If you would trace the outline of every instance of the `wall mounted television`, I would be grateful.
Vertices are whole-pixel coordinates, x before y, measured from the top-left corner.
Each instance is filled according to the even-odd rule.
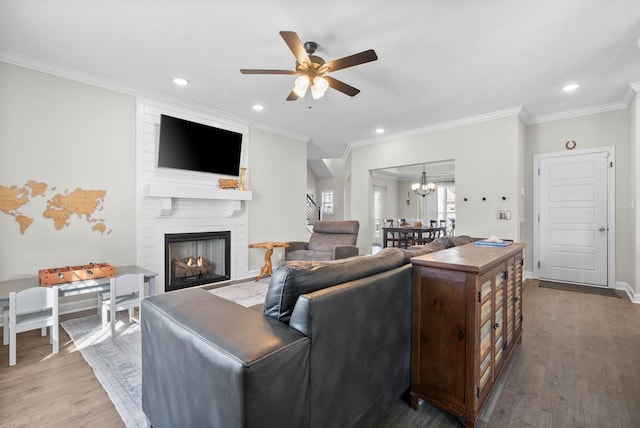
[[[158,155],[158,167],[235,176],[239,176],[240,161],[242,145],[242,134],[240,133],[165,115],[161,115]]]

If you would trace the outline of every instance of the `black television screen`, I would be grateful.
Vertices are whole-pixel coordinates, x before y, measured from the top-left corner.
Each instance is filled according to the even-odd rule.
[[[204,172],[235,176],[239,175],[240,160],[242,144],[242,134],[237,132],[222,129],[165,115],[161,115],[158,155],[158,167]]]

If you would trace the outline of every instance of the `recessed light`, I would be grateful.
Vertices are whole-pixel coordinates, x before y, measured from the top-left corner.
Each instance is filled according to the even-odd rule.
[[[181,78],[176,78],[172,81],[177,85],[181,86],[185,86],[188,85],[189,82],[185,79]]]
[[[574,91],[579,88],[580,85],[577,83],[571,83],[573,84],[569,84],[563,87],[562,90],[565,92],[570,92]]]
[[[378,134],[382,134],[386,131],[382,128],[377,128],[375,132]]]
[[[263,111],[265,107],[263,107],[265,106],[260,104],[256,104],[252,106],[255,111]]]

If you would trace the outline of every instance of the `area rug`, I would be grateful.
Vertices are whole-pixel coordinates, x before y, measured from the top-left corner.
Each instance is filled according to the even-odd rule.
[[[578,292],[582,293],[599,295],[611,297],[615,297],[620,298],[620,296],[615,289],[597,287],[593,286],[581,285],[539,280],[539,287],[547,288],[566,291]]]
[[[128,324],[119,320],[116,325],[118,337],[111,339],[109,329],[102,329],[99,316],[95,315],[87,317],[68,320],[61,323],[90,367],[94,370],[96,377],[107,393],[126,426],[130,428],[147,427],[146,418],[141,407],[141,350],[140,329],[137,323]],[[460,421],[455,417],[425,402],[415,411],[408,406],[406,399],[401,399],[395,404],[386,418],[378,424],[375,428],[436,427],[460,427]],[[263,303],[268,282],[267,278],[260,281],[244,282],[208,291],[248,307]],[[488,421],[509,369],[509,363],[503,373],[480,417],[480,422]]]
[[[118,320],[116,324],[117,338],[111,339],[110,328],[102,329],[100,317],[95,315],[87,317],[67,320],[61,324],[96,375],[96,377],[107,393],[126,426],[132,428],[144,428],[148,427],[141,405],[141,346],[139,325],[135,323],[129,324]]]
[[[270,278],[266,277],[261,279],[258,281],[249,281],[221,287],[209,290],[209,292],[218,296],[235,302],[246,307],[250,307],[263,304],[265,300]]]
[[[61,325],[69,335],[75,345],[94,372],[96,377],[107,393],[126,426],[132,428],[147,428],[146,418],[142,410],[141,399],[141,345],[139,324],[135,323],[129,324],[120,320],[116,322],[117,337],[111,340],[110,329],[102,329],[100,316],[94,315],[88,317],[72,319],[62,322]],[[214,294],[247,307],[263,304],[268,286],[269,278],[264,278],[259,281],[251,281],[218,288],[209,291]]]

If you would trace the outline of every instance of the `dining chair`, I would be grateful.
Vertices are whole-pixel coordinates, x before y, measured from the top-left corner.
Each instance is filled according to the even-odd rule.
[[[134,310],[136,307],[140,308],[141,302],[144,297],[144,275],[140,274],[128,274],[115,277],[110,279],[110,289],[109,293],[103,293],[102,300],[101,315],[102,327],[105,329],[110,321],[111,337],[115,338],[115,333],[116,313],[123,310],[128,310],[129,316],[129,323],[134,322],[140,322],[141,317],[141,313],[138,314],[138,318],[134,318]]]
[[[399,239],[397,234],[393,231],[387,231],[386,233],[387,237],[386,241],[387,241],[388,246],[395,247],[399,245]],[[395,227],[394,226],[394,219],[385,219],[385,226],[391,228]]]
[[[9,310],[4,312],[4,324],[3,345],[9,344],[9,366],[14,366],[16,362],[17,333],[38,329],[42,330],[40,335],[45,336],[47,327],[50,327],[50,339],[53,355],[59,352],[59,321],[58,298],[58,286],[48,287],[41,286],[30,288],[17,292],[9,292]]]
[[[406,248],[410,245],[414,245],[415,241],[415,236],[413,232],[409,230],[405,231],[403,230],[398,233],[398,239],[400,247]],[[406,227],[408,228],[412,225],[404,217],[398,220],[399,227]]]
[[[440,219],[439,222],[439,229],[440,227],[439,235],[442,236],[446,236],[447,234],[447,220],[445,219]]]

